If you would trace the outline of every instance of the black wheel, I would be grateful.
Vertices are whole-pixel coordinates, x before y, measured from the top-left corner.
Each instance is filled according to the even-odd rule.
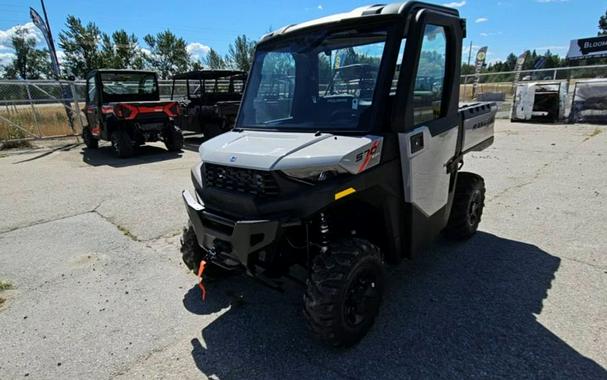
[[[87,126],[83,128],[82,135],[83,140],[87,148],[92,149],[97,149],[99,145],[99,141],[93,136],[91,131],[89,127]]]
[[[178,152],[182,150],[184,142],[182,131],[178,128],[174,126],[170,126],[164,135],[164,140],[166,148],[171,152]]]
[[[364,337],[373,324],[382,300],[384,285],[384,267],[380,249],[366,240],[354,238],[338,241],[331,245],[328,252],[315,257],[311,274],[307,282],[307,289],[304,295],[304,314],[311,330],[316,337],[334,347],[346,347],[354,345]]]
[[[448,224],[445,230],[446,237],[455,240],[464,240],[469,238],[476,233],[482,216],[485,198],[485,186],[483,178],[475,174],[462,172],[458,176],[451,213]]]
[[[134,153],[135,148],[134,143],[131,139],[127,131],[122,128],[118,128],[112,133],[111,140],[113,149],[116,155],[120,158],[126,158],[131,157]]]
[[[192,272],[197,273],[201,262],[204,258],[206,254],[204,250],[199,245],[193,228],[190,226],[184,229],[181,240],[181,247],[182,259],[187,268],[191,270]],[[230,272],[212,263],[207,262],[205,272],[205,276],[211,279],[225,277],[230,274]]]

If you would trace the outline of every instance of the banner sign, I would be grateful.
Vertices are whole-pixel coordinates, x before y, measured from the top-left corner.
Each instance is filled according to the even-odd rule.
[[[42,33],[46,41],[49,48],[49,54],[51,63],[51,67],[56,80],[60,80],[61,75],[60,68],[55,48],[48,24],[45,22],[37,11],[30,7],[30,15],[33,23]],[[70,126],[74,131],[73,113],[69,99],[74,98],[70,88],[62,85],[60,85],[63,100],[68,120]]]
[[[59,65],[55,50],[52,41],[49,30],[47,25],[39,14],[32,8],[30,8],[30,14],[32,21],[37,28],[41,31],[46,41],[49,48],[50,55],[51,61],[51,67],[56,78],[59,79],[60,73]]]
[[[480,74],[482,69],[485,64],[487,55],[488,47],[486,46],[481,48],[480,48],[478,52],[477,51],[475,66],[475,79],[473,84],[472,97],[474,97],[476,93],[477,86],[480,81]]]
[[[567,59],[579,59],[592,58],[607,57],[607,36],[602,36],[598,37],[588,38],[583,39],[571,40],[570,47],[567,55]]]

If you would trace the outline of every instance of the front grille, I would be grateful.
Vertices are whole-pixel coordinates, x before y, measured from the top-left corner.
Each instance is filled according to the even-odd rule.
[[[270,172],[211,164],[206,162],[203,167],[203,176],[206,187],[232,191],[261,197],[270,196],[274,196],[279,194],[279,187],[274,177]]]

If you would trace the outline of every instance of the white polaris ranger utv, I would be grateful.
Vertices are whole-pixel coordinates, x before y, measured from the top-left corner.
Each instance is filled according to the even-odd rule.
[[[442,232],[449,238],[467,239],[477,231],[484,205],[485,187],[481,176],[460,171],[465,153],[484,149],[492,144],[496,104],[487,103],[458,107],[460,66],[465,23],[456,10],[414,1],[401,4],[375,5],[281,29],[263,37],[257,48],[235,129],[205,143],[200,147],[201,163],[191,171],[196,194],[182,193],[191,222],[183,237],[182,257],[190,269],[197,270],[202,260],[216,269],[242,271],[272,287],[280,288],[284,280],[296,278],[297,267],[305,269],[304,313],[314,334],[332,346],[353,346],[368,332],[379,309],[384,289],[384,266],[413,256]]]

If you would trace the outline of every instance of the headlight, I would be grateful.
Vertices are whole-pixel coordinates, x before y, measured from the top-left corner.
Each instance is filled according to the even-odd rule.
[[[347,172],[346,170],[339,168],[323,168],[321,169],[301,169],[283,170],[283,173],[292,178],[304,181],[313,182],[321,182]]]

